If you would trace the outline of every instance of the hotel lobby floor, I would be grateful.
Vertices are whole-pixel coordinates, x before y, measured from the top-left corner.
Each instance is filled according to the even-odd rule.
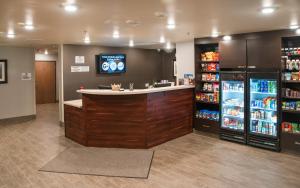
[[[227,187],[270,187],[274,188],[291,187],[300,187],[299,173],[300,165],[300,157],[268,151],[228,142],[222,141],[216,138],[212,138],[193,133],[153,148],[155,152],[150,174],[148,179],[139,179],[93,176],[42,172],[38,170],[45,164],[67,148],[72,146],[81,147],[77,144],[64,137],[64,128],[58,125],[58,104],[50,104],[48,105],[39,105],[37,109],[38,110],[37,119],[29,122],[7,125],[0,125],[0,188],[31,187],[41,188],[48,187],[56,188],[61,187],[68,188],[72,187],[81,188],[97,187],[134,188],[140,188],[147,187],[160,188]]]

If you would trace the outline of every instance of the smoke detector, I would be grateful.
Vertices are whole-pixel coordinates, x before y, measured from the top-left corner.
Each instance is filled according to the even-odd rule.
[[[126,22],[125,23],[131,26],[136,27],[140,25],[141,23],[139,21],[133,20],[126,20]]]
[[[167,18],[168,14],[164,12],[155,12],[154,15],[158,18],[163,19]]]

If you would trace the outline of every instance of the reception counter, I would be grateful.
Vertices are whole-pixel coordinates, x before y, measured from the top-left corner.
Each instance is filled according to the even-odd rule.
[[[173,86],[169,87],[148,89],[138,89],[131,91],[127,90],[123,91],[99,90],[78,90],[77,92],[82,94],[82,100],[66,101],[64,106],[65,110],[65,136],[85,146],[102,147],[139,148],[149,148],[192,132],[193,106],[193,94],[194,86]]]

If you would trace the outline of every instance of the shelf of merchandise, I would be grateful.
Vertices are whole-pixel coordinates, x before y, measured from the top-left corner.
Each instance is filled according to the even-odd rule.
[[[300,45],[300,38],[299,36],[297,37],[293,37],[283,38],[282,43],[282,49],[283,47],[282,56],[282,75],[285,75],[285,73],[299,72],[300,67],[296,68],[287,68],[287,59],[290,60],[295,60],[299,59],[300,61],[300,54],[294,54],[287,55],[291,49],[294,50],[294,48],[298,48],[298,53],[299,53]],[[290,152],[295,153],[300,155],[300,133],[285,132],[283,129],[281,132],[281,147],[282,151]],[[286,109],[282,109],[282,122],[287,122],[300,124],[300,111]],[[293,90],[300,91],[300,80],[285,80],[283,76],[282,83],[282,88],[289,88]],[[282,101],[284,102],[289,101],[293,101],[297,100],[300,101],[300,97],[291,97],[283,95],[282,97]],[[288,52],[285,50],[288,49]]]
[[[199,63],[218,63],[220,62],[216,60],[216,61],[211,60],[213,61],[206,61],[198,60]]]
[[[196,94],[198,93],[211,94],[215,94],[219,95],[219,91],[207,91],[203,90],[203,87],[204,83],[213,84],[218,84],[220,80],[202,80],[202,74],[210,74],[214,75],[219,74],[219,70],[217,68],[216,70],[202,69],[202,64],[206,65],[210,64],[214,64],[219,65],[219,61],[215,59],[214,59],[210,61],[203,61],[201,58],[201,53],[209,52],[214,51],[212,52],[217,52],[218,50],[218,43],[213,43],[215,44],[195,44],[195,81],[196,91],[195,89]],[[217,134],[219,133],[219,121],[212,120],[206,119],[200,119],[195,117],[194,122],[194,126],[195,130],[200,131]],[[195,108],[195,113],[200,110],[219,111],[219,103],[217,102],[211,102],[198,100],[196,99],[194,104]]]
[[[214,102],[210,102],[206,101],[196,100],[197,103],[208,104],[215,105],[219,105],[219,103]]]
[[[300,84],[300,80],[284,80],[281,82],[286,83],[291,83]]]
[[[199,73],[219,73],[219,71],[199,71]]]
[[[219,83],[219,81],[215,81],[207,80],[201,80],[199,81],[206,83],[204,82],[209,83]]]
[[[282,112],[287,113],[291,113],[300,114],[300,111],[294,110],[287,110],[283,109]]]
[[[277,112],[276,111],[278,110],[274,109],[266,108],[254,107],[250,107],[250,109],[257,110],[271,111]]]
[[[281,98],[285,99],[296,100],[300,100],[300,97],[292,97],[284,96]]]

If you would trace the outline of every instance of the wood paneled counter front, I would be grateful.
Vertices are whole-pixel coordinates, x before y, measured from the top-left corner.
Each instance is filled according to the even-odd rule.
[[[139,89],[132,91],[88,90],[78,90],[77,92],[82,93],[82,100],[70,101],[65,102],[65,136],[85,146],[102,147],[139,148],[148,148],[165,142],[192,132],[193,106],[193,90],[194,86],[173,86],[171,87],[149,89]]]

